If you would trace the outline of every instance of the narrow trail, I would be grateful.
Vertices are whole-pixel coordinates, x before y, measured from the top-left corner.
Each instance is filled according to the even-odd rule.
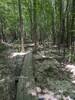
[[[28,91],[34,87],[33,75],[32,66],[32,52],[28,52],[30,53],[26,54],[24,60],[21,73],[19,79],[17,89],[17,96],[16,100],[37,100],[35,98],[28,94]]]

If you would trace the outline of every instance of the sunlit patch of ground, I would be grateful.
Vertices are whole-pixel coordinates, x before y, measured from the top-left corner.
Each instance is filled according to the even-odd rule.
[[[17,56],[23,56],[31,52],[31,50],[29,50],[25,52],[15,52],[11,53],[11,56],[10,54],[9,58],[13,58]]]
[[[71,64],[69,64],[65,66],[66,69],[72,73],[72,78],[73,78],[75,77],[75,65]],[[72,82],[73,83],[75,83],[75,80],[73,79]]]
[[[71,98],[70,96],[66,96],[58,94],[57,95],[53,92],[48,90],[47,88],[45,89],[41,92],[41,88],[40,87],[36,87],[36,88],[28,91],[28,93],[32,95],[33,96],[37,96],[39,100],[74,100],[72,99]],[[59,92],[62,93],[61,89]]]

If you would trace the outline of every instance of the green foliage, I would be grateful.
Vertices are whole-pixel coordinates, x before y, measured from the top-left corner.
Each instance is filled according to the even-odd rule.
[[[35,0],[23,0],[21,1],[22,7],[22,12],[24,27],[24,32],[28,33],[27,34],[27,36],[31,37],[32,32],[33,33],[34,20],[33,16],[34,18],[33,12],[34,14],[34,10],[35,8],[36,16],[36,32],[38,40],[44,40],[48,38],[49,36],[53,37],[51,38],[56,40],[52,40],[56,42],[56,43],[60,43],[61,41],[65,41],[65,42],[67,41],[65,40],[70,41],[66,39],[69,38],[67,36],[67,28],[71,29],[72,28],[70,22],[74,21],[72,20],[73,14],[71,14],[71,10],[72,11],[74,12],[72,6],[74,5],[72,5],[72,1],[67,2],[67,0],[63,1],[64,0],[36,0],[36,8],[34,7],[33,2]],[[0,21],[1,19],[4,25],[4,33],[10,34],[12,33],[11,31],[18,33],[17,34],[18,36],[19,32],[19,16],[18,11],[19,13],[18,8],[18,1],[16,0],[9,0],[3,1],[5,0],[0,0]],[[64,24],[66,25],[64,27],[63,25],[63,20],[65,20]],[[67,25],[68,22],[69,26],[69,28]],[[69,5],[70,3],[71,5]],[[62,32],[63,31],[65,32]],[[8,35],[7,36],[8,38]]]
[[[4,45],[0,43],[0,53],[1,53],[7,49],[8,48]]]

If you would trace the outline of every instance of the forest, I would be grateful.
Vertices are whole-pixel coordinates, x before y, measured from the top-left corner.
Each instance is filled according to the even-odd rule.
[[[75,0],[0,0],[0,100],[75,100]]]

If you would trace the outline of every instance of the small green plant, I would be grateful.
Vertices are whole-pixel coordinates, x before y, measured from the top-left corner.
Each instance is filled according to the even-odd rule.
[[[4,45],[0,43],[0,53],[7,49],[8,48]]]

